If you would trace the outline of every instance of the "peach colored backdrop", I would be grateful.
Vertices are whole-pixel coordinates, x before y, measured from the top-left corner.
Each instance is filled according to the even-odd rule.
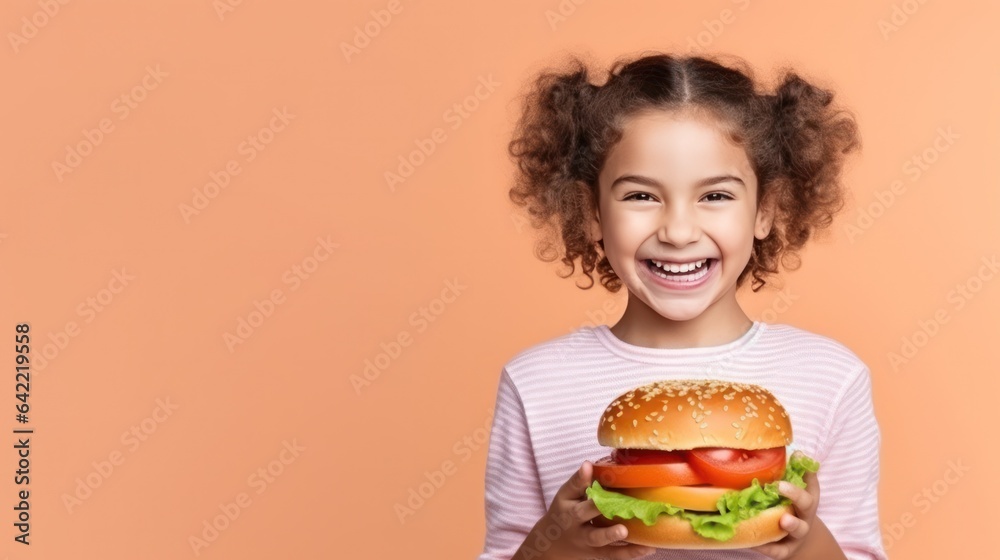
[[[506,201],[512,170],[505,151],[524,85],[533,72],[574,52],[601,63],[648,49],[738,54],[767,78],[783,62],[832,87],[859,117],[865,149],[848,170],[852,201],[832,230],[803,254],[804,265],[775,288],[742,297],[754,318],[797,326],[841,340],[870,364],[883,439],[880,514],[891,556],[926,559],[991,555],[998,491],[992,414],[999,382],[994,354],[1000,289],[994,262],[999,249],[997,180],[990,169],[998,151],[997,6],[972,1],[714,2],[420,2],[104,1],[33,0],[5,3],[0,11],[2,85],[0,171],[0,328],[7,340],[0,449],[3,555],[15,560],[67,558],[474,558],[482,547],[485,446],[500,368],[515,352],[592,322],[615,323],[625,296],[580,290],[532,255],[533,234]],[[30,427],[30,547],[15,543],[15,428]],[[15,324],[30,322],[32,371],[27,425],[15,422]]]

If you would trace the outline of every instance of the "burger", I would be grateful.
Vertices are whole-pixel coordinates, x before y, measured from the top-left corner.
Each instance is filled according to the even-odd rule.
[[[817,472],[820,464],[798,451],[786,459],[786,446],[792,443],[792,427],[787,411],[767,389],[756,385],[715,380],[686,379],[652,382],[618,396],[604,411],[598,427],[598,443],[613,448],[609,455],[593,463],[594,482],[585,492],[603,514],[591,521],[597,526],[625,525],[628,530],[626,542],[660,548],[727,549],[751,547],[782,539],[787,533],[778,524],[785,512],[794,514],[790,499],[778,493],[778,481],[785,480],[805,489],[804,472]]]

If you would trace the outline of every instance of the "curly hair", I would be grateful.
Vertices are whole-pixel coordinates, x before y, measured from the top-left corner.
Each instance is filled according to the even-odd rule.
[[[567,70],[543,69],[530,84],[508,151],[517,165],[515,184],[508,196],[518,207],[526,208],[533,227],[547,232],[536,242],[535,256],[550,263],[558,258],[570,269],[563,279],[573,275],[577,258],[590,283],[580,289],[592,288],[595,269],[605,289],[617,293],[623,285],[604,254],[604,240],[592,241],[587,225],[598,202],[598,176],[608,153],[621,138],[626,118],[648,110],[694,110],[713,116],[730,140],[743,147],[758,181],[757,204],[768,202],[774,211],[771,232],[765,239],[754,239],[750,261],[737,279],[738,288],[750,276],[754,293],[764,286],[769,275],[777,274],[779,263],[791,271],[802,265],[798,252],[814,232],[827,228],[844,205],[844,194],[840,179],[845,156],[861,146],[856,121],[849,111],[832,106],[833,93],[808,82],[788,67],[782,69],[780,83],[772,94],[756,84],[750,66],[735,56],[730,66],[703,56],[681,57],[657,53],[630,60],[624,57],[614,62],[603,85],[590,82],[587,65],[572,56]]]

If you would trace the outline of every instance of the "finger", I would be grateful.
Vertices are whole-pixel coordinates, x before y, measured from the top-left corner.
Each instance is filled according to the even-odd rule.
[[[591,498],[579,502],[574,505],[571,510],[573,519],[577,524],[581,524],[590,520],[598,516],[603,515]]]
[[[779,523],[781,528],[788,532],[789,536],[795,539],[803,539],[808,533],[809,529],[809,525],[806,521],[789,514],[784,514]]]
[[[613,560],[627,560],[647,556],[655,552],[655,549],[646,546],[629,544],[622,546],[607,546],[595,551],[596,557],[599,558]]]
[[[807,534],[809,530],[809,526],[807,522],[788,514],[784,514],[779,521],[779,525],[781,529],[787,532],[787,535],[780,540],[750,548],[751,549],[776,560],[783,560],[789,558],[800,545],[801,541]]]
[[[785,544],[780,544],[784,541],[773,542],[749,548],[752,550],[776,560],[784,560],[790,556],[790,550],[789,546]]]
[[[619,541],[627,536],[627,530],[625,526],[621,524],[617,524],[610,527],[604,527],[600,528],[594,527],[584,528],[583,544],[592,548],[602,548],[614,542]]]
[[[812,513],[812,509],[817,502],[813,495],[808,492],[804,489],[798,487],[786,481],[781,481],[778,485],[779,493],[789,498],[792,502],[796,510],[805,517],[809,517]]]
[[[563,500],[576,500],[585,495],[585,489],[590,486],[592,477],[592,464],[588,461],[584,461],[580,468],[567,480],[557,492],[555,498]]]
[[[806,484],[806,491],[810,493],[818,503],[820,494],[820,486],[817,473],[809,472],[807,471],[804,476],[803,479]]]

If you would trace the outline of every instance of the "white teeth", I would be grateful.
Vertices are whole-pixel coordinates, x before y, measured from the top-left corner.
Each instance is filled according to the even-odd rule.
[[[692,263],[676,264],[669,264],[650,259],[658,267],[675,273],[682,272],[686,272],[694,270],[697,268],[701,268],[707,261],[707,259],[703,259]]]
[[[654,269],[652,273],[662,278],[670,280],[674,282],[695,282],[701,279],[708,274],[709,267],[705,265],[707,259],[694,263],[679,265],[667,265],[653,261],[657,266],[663,270],[674,270],[678,271],[685,267],[692,272],[688,274],[673,276],[669,275],[665,272],[658,271]]]

